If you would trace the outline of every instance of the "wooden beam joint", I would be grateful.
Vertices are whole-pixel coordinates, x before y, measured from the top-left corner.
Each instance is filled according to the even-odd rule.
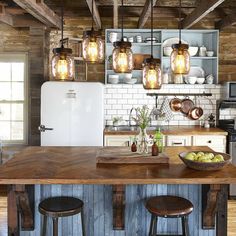
[[[112,195],[113,213],[113,229],[116,230],[124,230],[125,226],[125,185],[113,185],[112,188]]]

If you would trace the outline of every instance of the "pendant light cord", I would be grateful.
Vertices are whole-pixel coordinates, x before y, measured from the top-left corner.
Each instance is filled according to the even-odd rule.
[[[122,18],[122,32],[120,33],[122,33],[121,37],[122,35],[121,39],[123,42],[123,24],[124,26],[123,19],[123,13],[124,15],[123,8],[123,0],[121,0],[122,6],[121,12]]]
[[[62,30],[61,37],[61,47],[65,46],[64,45],[63,39],[64,35],[64,4],[63,0],[61,0],[61,32]]]
[[[151,0],[151,58],[153,58],[153,0]]]
[[[93,22],[94,8],[94,0],[92,0],[92,31],[93,29],[93,23],[95,22]]]
[[[179,0],[179,44],[181,44],[181,0]]]

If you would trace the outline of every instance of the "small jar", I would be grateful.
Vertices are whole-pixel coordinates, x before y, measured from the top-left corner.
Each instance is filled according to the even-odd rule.
[[[152,156],[158,156],[159,152],[159,150],[155,140],[154,141],[152,147]]]

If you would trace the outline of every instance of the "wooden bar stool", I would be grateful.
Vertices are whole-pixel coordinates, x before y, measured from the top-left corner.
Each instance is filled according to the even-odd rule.
[[[150,198],[146,203],[146,209],[152,214],[151,217],[151,221],[150,225],[149,236],[160,236],[157,233],[157,219],[158,217],[171,218],[181,218],[182,224],[182,235],[180,236],[189,236],[188,220],[188,216],[193,210],[193,205],[189,200],[179,197],[175,196],[171,196],[165,195],[167,196],[158,196]]]
[[[43,225],[42,236],[46,236],[46,231],[47,217],[52,217],[53,223],[53,236],[58,236],[58,218],[61,217],[73,216],[79,213],[81,214],[82,231],[82,235],[85,236],[85,231],[83,215],[83,208],[84,202],[79,199],[72,197],[52,197],[47,199],[46,199],[41,202],[40,203],[38,208],[40,213],[44,215],[43,220]]]

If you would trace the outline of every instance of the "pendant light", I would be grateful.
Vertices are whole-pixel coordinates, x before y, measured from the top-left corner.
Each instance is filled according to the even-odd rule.
[[[151,0],[151,57],[144,60],[143,75],[143,85],[144,89],[160,89],[162,84],[162,75],[160,65],[160,59],[157,59],[153,58],[153,0]]]
[[[181,0],[179,0],[179,43],[177,44],[173,44],[172,47],[173,50],[171,54],[170,59],[171,69],[174,74],[188,74],[190,69],[190,56],[188,51],[189,45],[187,44],[182,44],[181,41]]]
[[[84,32],[83,37],[82,47],[83,49],[83,57],[86,62],[93,63],[99,63],[103,62],[104,58],[104,43],[102,39],[101,31],[95,31],[93,27],[93,23],[94,7],[94,0],[92,0],[92,25],[91,30],[87,31]]]
[[[54,48],[53,51],[53,55],[51,63],[52,69],[52,78],[55,80],[66,80],[70,81],[74,79],[74,59],[72,56],[72,49],[68,48],[64,48],[63,36],[64,26],[64,4],[63,0],[61,2],[61,28],[62,32],[61,37],[61,47],[59,48]]]
[[[133,68],[133,53],[131,49],[132,44],[129,42],[124,41],[123,34],[123,14],[124,16],[123,9],[123,0],[122,1],[122,24],[121,37],[121,41],[118,41],[113,43],[114,47],[112,57],[113,61],[112,64],[114,72],[119,73],[128,73],[132,72]]]

